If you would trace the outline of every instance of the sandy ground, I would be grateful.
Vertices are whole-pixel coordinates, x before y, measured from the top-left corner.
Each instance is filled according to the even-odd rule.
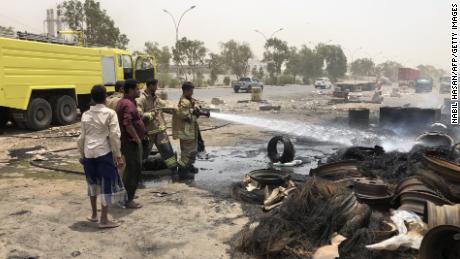
[[[107,230],[99,230],[96,224],[87,222],[85,218],[89,215],[90,209],[84,177],[80,175],[70,175],[36,168],[29,165],[28,158],[20,157],[14,161],[8,161],[11,157],[10,151],[14,149],[42,146],[48,150],[62,149],[76,147],[75,138],[17,138],[12,135],[31,137],[49,136],[48,131],[30,133],[13,129],[0,136],[0,232],[0,258],[198,258],[241,258],[230,245],[230,241],[249,219],[245,205],[230,199],[223,199],[203,190],[176,183],[162,183],[138,191],[138,201],[145,206],[138,210],[129,210],[118,208],[112,209],[113,217],[123,222],[119,228]],[[302,91],[297,94],[293,91],[284,98],[282,92],[270,96],[272,104],[283,106],[281,112],[259,112],[256,104],[237,104],[238,99],[248,99],[248,95],[239,94],[226,99],[226,104],[220,107],[223,111],[236,112],[279,119],[293,119],[311,122],[322,122],[345,116],[348,108],[365,107],[377,109],[379,105],[359,104],[347,104],[327,105],[327,94],[312,91],[306,92]],[[255,140],[267,140],[271,133],[258,128],[234,124],[216,130],[202,132],[207,146],[235,146],[239,143]],[[203,119],[202,128],[214,127],[225,122]],[[63,131],[78,130],[79,124],[66,126]],[[173,144],[177,149],[178,143],[174,140]],[[166,192],[163,197],[158,192]]]
[[[119,219],[123,223],[119,228],[108,230],[99,230],[96,223],[89,223],[84,219],[90,214],[90,209],[84,176],[65,174],[32,167],[28,164],[28,159],[21,159],[0,167],[0,215],[0,258],[72,258],[78,256],[78,258],[230,258],[233,253],[228,241],[249,221],[238,202],[213,196],[208,192],[179,183],[161,183],[149,188],[138,190],[138,202],[144,205],[143,209],[131,210],[115,208],[111,211],[115,219]],[[58,138],[34,139],[6,136],[1,138],[0,152],[7,158],[11,158],[8,151],[14,149],[41,146],[48,150],[75,148],[75,138]],[[202,132],[208,146],[231,146],[244,139],[250,139],[257,135],[258,129],[233,124],[216,130]],[[222,123],[211,122],[205,119],[202,128],[208,128]],[[21,133],[20,136],[45,136],[49,134],[41,133]],[[163,197],[159,197],[158,192],[168,193]],[[77,123],[66,128],[78,127]],[[177,141],[173,141],[173,145],[178,147]]]
[[[138,210],[129,210],[118,208],[112,210],[113,216],[123,223],[119,228],[107,230],[98,230],[96,224],[84,220],[88,213],[88,199],[81,190],[85,190],[85,183],[82,179],[70,180],[26,179],[18,176],[0,180],[0,188],[2,195],[0,207],[0,217],[2,221],[0,229],[0,258],[33,256],[43,258],[71,258],[78,254],[80,258],[229,258],[229,248],[228,241],[247,220],[238,203],[213,198],[206,192],[180,184],[169,184],[151,189],[143,189],[138,192],[138,201],[145,206]],[[166,192],[165,197],[160,197],[154,192]]]

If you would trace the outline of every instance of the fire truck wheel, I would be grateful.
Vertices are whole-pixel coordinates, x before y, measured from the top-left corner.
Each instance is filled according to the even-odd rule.
[[[48,101],[42,98],[36,98],[30,101],[26,114],[25,112],[26,121],[26,125],[28,129],[35,130],[39,130],[46,129],[51,124],[52,118],[52,111],[51,106]]]
[[[72,123],[76,120],[77,114],[77,106],[75,101],[72,97],[67,95],[65,95],[58,97],[53,104],[53,121],[55,124],[62,125],[66,125]]]
[[[5,127],[9,119],[8,109],[6,108],[0,107],[0,129]]]

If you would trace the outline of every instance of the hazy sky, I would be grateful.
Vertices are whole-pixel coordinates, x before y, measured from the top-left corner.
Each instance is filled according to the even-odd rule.
[[[285,28],[276,36],[292,45],[297,46],[304,44],[312,46],[319,42],[329,42],[341,45],[349,59],[372,56],[377,63],[389,59],[396,60],[405,65],[431,64],[445,69],[449,69],[450,27],[450,5],[452,1],[442,0],[325,0],[318,1],[306,0],[196,0],[192,1],[178,0],[100,0],[102,5],[120,28],[130,39],[129,49],[134,50],[142,49],[144,42],[149,40],[158,42],[162,45],[173,45],[175,38],[174,26],[170,17],[161,10],[166,9],[177,16],[192,5],[198,6],[185,16],[180,27],[180,36],[204,41],[207,48],[213,51],[219,51],[219,44],[230,39],[249,42],[257,57],[262,57],[264,38],[253,30],[257,29],[268,35],[280,28]],[[55,7],[62,0],[0,0],[0,25],[14,27],[20,30],[43,32],[43,23],[47,8]]]

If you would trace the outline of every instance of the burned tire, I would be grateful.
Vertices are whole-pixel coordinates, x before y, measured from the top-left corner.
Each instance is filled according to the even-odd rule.
[[[264,185],[280,186],[284,184],[287,180],[289,177],[289,175],[280,172],[276,170],[268,169],[263,169],[259,170],[256,170],[252,171],[248,174],[251,179],[258,182],[259,184]]]
[[[42,130],[48,128],[51,123],[52,119],[52,109],[50,103],[46,100],[42,98],[35,98],[29,103],[27,111],[25,113],[25,124],[28,129],[35,130]]]
[[[428,231],[425,235],[421,243],[419,254],[419,259],[446,258],[460,258],[460,241],[459,237],[460,233],[460,229],[458,226],[450,225],[441,225],[433,228]]]
[[[362,147],[360,146],[347,148],[344,152],[341,158],[343,160],[353,160],[363,161],[369,158],[375,158],[375,157],[383,155],[385,153],[384,149],[380,146],[375,145],[377,146],[373,147]]]
[[[282,136],[275,136],[269,141],[267,149],[268,151],[268,156],[271,162],[274,163],[278,162],[285,163],[289,162],[293,160],[295,155],[295,150],[293,145],[288,137]],[[284,146],[284,149],[282,154],[281,155],[278,153],[277,146],[280,141]]]
[[[263,204],[263,203],[265,199],[264,191],[262,190],[247,191],[243,184],[241,183],[233,183],[232,186],[232,197],[238,200],[239,200],[250,203]]]
[[[75,100],[71,96],[67,95],[62,95],[64,96],[57,97],[53,103],[53,122],[58,125],[65,125],[73,123],[76,119],[77,115],[77,106]]]

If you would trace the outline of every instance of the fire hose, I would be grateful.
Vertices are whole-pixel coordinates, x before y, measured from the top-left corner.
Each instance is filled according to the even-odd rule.
[[[75,170],[58,167],[53,165],[54,164],[49,165],[45,165],[36,161],[30,161],[31,165],[39,168],[67,173],[76,174],[82,175],[84,173],[81,171]],[[228,123],[221,125],[207,128],[200,131],[206,131],[215,130],[229,125],[232,123]],[[77,149],[77,147],[71,147],[73,148],[68,148],[53,150],[49,152],[51,152],[56,153],[68,151]],[[168,134],[169,137],[172,134]]]

